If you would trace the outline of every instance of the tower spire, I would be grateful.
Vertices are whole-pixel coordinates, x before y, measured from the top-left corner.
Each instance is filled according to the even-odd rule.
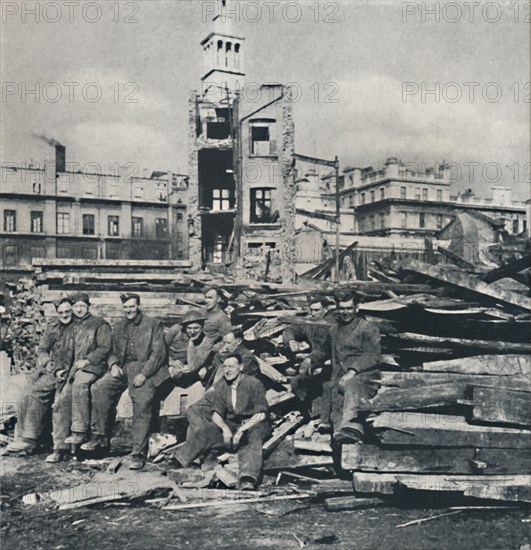
[[[243,48],[245,38],[233,32],[233,15],[228,9],[227,0],[219,0],[219,8],[213,18],[213,29],[201,43],[203,49],[204,65],[202,79],[204,91],[214,86],[222,89],[235,90],[242,88],[245,75],[244,69]]]

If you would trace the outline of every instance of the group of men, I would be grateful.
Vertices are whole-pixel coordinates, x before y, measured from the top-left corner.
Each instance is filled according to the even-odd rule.
[[[212,287],[204,292],[206,308],[188,312],[180,323],[164,333],[161,322],[142,313],[140,295],[133,293],[120,295],[124,317],[112,327],[104,320],[91,314],[89,295],[82,293],[62,298],[57,305],[57,319],[49,324],[37,350],[37,368],[19,404],[16,440],[6,448],[9,454],[26,454],[34,451],[44,428],[46,414],[52,405],[53,451],[45,460],[59,463],[78,445],[84,452],[108,451],[118,402],[126,388],[132,401],[132,451],[128,458],[129,469],[140,469],[144,466],[159,401],[175,386],[187,387],[199,381],[205,390],[201,399],[188,408],[187,417],[189,424],[185,442],[178,446],[171,458],[175,467],[186,467],[216,447],[238,451],[241,489],[253,489],[259,484],[262,468],[262,444],[271,434],[267,399],[258,360],[244,342],[242,327],[234,327],[222,308],[223,292]],[[282,348],[300,367],[290,373],[292,387],[303,413],[311,417],[313,399],[322,395],[319,431],[332,434],[337,442],[361,442],[364,435],[359,415],[362,401],[371,397],[380,357],[380,336],[377,327],[356,314],[357,298],[351,294],[336,297],[336,307],[322,296],[308,296],[308,317],[298,318],[284,331]]]

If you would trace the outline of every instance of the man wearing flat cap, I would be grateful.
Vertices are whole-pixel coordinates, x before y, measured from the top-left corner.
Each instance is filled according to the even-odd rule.
[[[87,441],[90,422],[90,386],[105,373],[107,361],[112,350],[112,337],[110,325],[103,319],[92,315],[90,311],[90,301],[87,293],[77,293],[71,299],[73,304],[74,322],[66,331],[59,357],[55,364],[55,375],[58,381],[53,413],[53,428],[54,452],[45,460],[52,463],[61,461],[71,445],[78,445]]]
[[[27,454],[34,451],[43,429],[44,418],[51,409],[56,389],[56,379],[54,375],[54,371],[65,331],[73,323],[72,300],[66,296],[54,303],[57,310],[57,319],[49,322],[43,335],[41,336],[37,350],[36,371],[29,379],[23,395],[18,404],[16,439],[6,448],[6,453],[13,454]]]
[[[92,439],[80,447],[84,450],[93,451],[99,447],[104,448],[108,447],[112,428],[112,422],[120,396],[128,388],[133,407],[133,422],[132,429],[133,445],[128,466],[131,470],[143,468],[147,454],[150,431],[153,415],[153,408],[159,386],[169,378],[167,363],[167,354],[162,327],[160,322],[143,314],[140,307],[140,296],[134,292],[120,295],[125,318],[113,326],[113,352],[108,362],[109,368],[105,375],[92,386]]]
[[[203,380],[205,377],[214,357],[216,346],[221,343],[221,336],[215,335],[207,337],[204,332],[204,327],[206,319],[204,311],[192,310],[185,314],[178,331],[176,326],[171,328],[168,332],[166,342],[170,350],[170,354],[176,340],[181,342],[179,331],[183,332],[188,340],[186,346],[186,358],[170,358],[170,374],[179,386],[188,386],[199,379]]]

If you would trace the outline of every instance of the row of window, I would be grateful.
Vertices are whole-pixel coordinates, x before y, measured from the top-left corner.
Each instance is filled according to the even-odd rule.
[[[372,215],[368,217],[370,230],[373,231],[377,229],[385,229],[386,226],[385,221],[385,214],[381,212],[378,216]],[[401,212],[401,228],[408,228],[408,221],[411,225],[413,222],[413,218],[416,214]],[[418,228],[426,228],[426,213],[418,213]],[[444,218],[442,214],[438,214],[436,217],[436,228],[440,230],[443,226]],[[365,218],[362,221],[362,230],[365,230]]]
[[[429,200],[429,189],[417,187],[415,190],[415,200]],[[407,187],[401,185],[400,190],[400,199],[407,199]],[[436,201],[443,201],[443,193],[441,189],[436,189]],[[376,201],[376,190],[371,190],[369,194],[370,200],[371,203]],[[363,192],[360,195],[360,201],[361,205],[366,204],[367,193]],[[385,200],[385,188],[379,188],[379,200]],[[352,195],[349,199],[349,205],[353,207],[353,198]]]
[[[30,233],[44,233],[43,211],[30,211]],[[3,226],[5,232],[17,232],[17,214],[16,210],[4,210],[4,222]],[[57,213],[57,234],[64,235],[70,234],[71,230],[70,225],[70,213]],[[82,219],[82,235],[95,235],[95,214],[83,214]],[[120,223],[119,216],[113,215],[107,216],[107,229],[108,236],[120,236]],[[144,221],[143,217],[132,217],[132,238],[142,238],[144,235]],[[166,218],[156,218],[155,223],[156,238],[163,238],[167,236],[168,232],[168,223]],[[177,212],[177,221],[183,221],[184,217],[183,212]]]

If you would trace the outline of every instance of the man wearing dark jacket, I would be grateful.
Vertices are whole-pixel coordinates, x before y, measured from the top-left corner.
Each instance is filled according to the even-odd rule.
[[[18,404],[16,439],[6,449],[6,453],[31,453],[35,448],[43,428],[43,421],[46,415],[51,408],[56,390],[56,379],[54,375],[54,371],[61,347],[63,336],[66,330],[73,322],[72,300],[66,296],[56,303],[58,318],[49,323],[40,339],[37,351],[36,371],[29,379],[23,395]]]
[[[238,450],[240,489],[247,490],[256,488],[261,474],[263,461],[262,450],[263,442],[271,433],[268,415],[268,406],[264,386],[256,378],[243,374],[242,358],[237,354],[227,355],[223,363],[223,379],[216,383],[212,389],[212,411],[209,418],[189,425],[186,441],[173,453],[173,458],[180,466],[187,466],[198,457],[215,447],[222,447]]]
[[[113,352],[108,362],[109,370],[92,388],[93,409],[92,414],[92,439],[80,447],[84,450],[92,451],[99,447],[108,447],[111,425],[116,406],[122,393],[128,388],[133,407],[133,446],[129,462],[129,469],[140,469],[144,466],[148,448],[150,429],[153,416],[153,406],[159,386],[169,378],[167,363],[167,354],[163,332],[160,322],[143,314],[140,308],[140,295],[132,293],[120,295],[125,317],[113,327]]]
[[[75,321],[66,331],[62,348],[55,366],[55,374],[58,382],[53,414],[53,428],[54,452],[46,458],[47,462],[59,462],[70,445],[80,444],[87,440],[87,434],[90,423],[90,387],[104,373],[112,348],[111,328],[105,320],[89,314],[90,302],[87,294],[80,293],[72,297]]]
[[[359,442],[363,440],[364,432],[363,427],[358,416],[360,407],[364,401],[373,397],[377,390],[376,379],[378,375],[377,369],[381,359],[380,334],[376,326],[356,314],[357,298],[353,295],[338,295],[337,323],[332,330],[332,359],[333,369],[331,382],[332,398],[332,422],[334,430],[334,438],[338,443],[347,442]]]

